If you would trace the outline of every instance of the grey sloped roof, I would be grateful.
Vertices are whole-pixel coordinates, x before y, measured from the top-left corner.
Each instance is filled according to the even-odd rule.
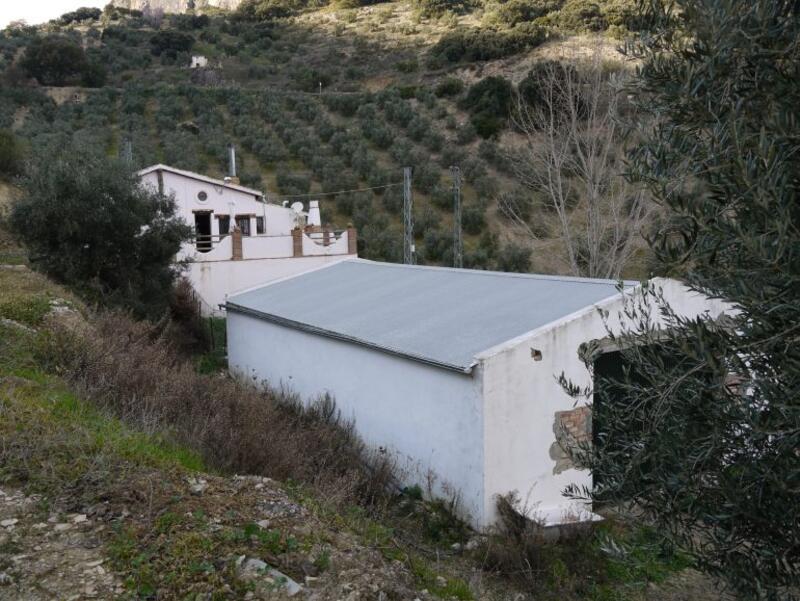
[[[470,372],[477,354],[617,294],[617,281],[516,274],[471,270],[389,264],[353,259],[232,296],[226,305],[229,311],[245,313],[290,327],[359,344],[461,372]]]

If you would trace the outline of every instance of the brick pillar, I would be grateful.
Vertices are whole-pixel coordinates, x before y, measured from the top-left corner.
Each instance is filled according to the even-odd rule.
[[[330,245],[331,231],[330,226],[326,225],[323,229],[323,246],[327,246],[326,247]]]
[[[356,228],[351,225],[347,227],[348,245],[348,254],[357,254],[357,232]]]
[[[243,252],[242,233],[239,227],[235,227],[231,235],[232,237],[232,260],[243,260]]]
[[[294,257],[299,257],[303,256],[303,239],[302,241],[303,232],[298,226],[292,230],[293,254]]]

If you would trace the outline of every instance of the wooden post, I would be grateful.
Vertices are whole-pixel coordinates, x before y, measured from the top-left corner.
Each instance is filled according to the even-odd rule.
[[[238,226],[233,229],[232,235],[232,260],[243,260],[243,251],[242,232]]]
[[[348,243],[348,254],[357,255],[357,231],[355,227],[350,224],[347,229]]]
[[[302,241],[303,232],[298,226],[292,230],[293,252],[293,257],[299,257],[303,256],[303,239]]]

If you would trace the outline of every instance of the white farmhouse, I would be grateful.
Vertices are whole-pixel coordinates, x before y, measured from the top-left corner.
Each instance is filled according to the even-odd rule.
[[[548,525],[593,517],[589,507],[576,504],[561,495],[567,484],[591,485],[591,474],[574,466],[562,447],[565,440],[590,437],[590,407],[577,406],[556,380],[562,372],[578,386],[591,386],[591,376],[579,356],[580,344],[605,338],[608,332],[596,308],[606,308],[613,317],[638,284],[628,281],[621,293],[613,281],[401,265],[351,259],[233,296],[227,302],[228,353],[232,372],[291,388],[307,400],[330,392],[345,417],[353,419],[357,430],[369,445],[386,449],[399,462],[406,484],[418,484],[439,496],[459,495],[463,514],[479,529],[495,521],[495,497],[515,490]],[[658,280],[665,298],[678,312],[690,317],[707,313],[716,318],[726,309],[724,305],[688,291],[675,280]]]
[[[292,208],[267,202],[262,192],[239,185],[235,176],[221,180],[157,163],[138,172],[142,184],[175,198],[179,214],[195,231],[194,241],[184,244],[177,259],[189,261],[186,275],[203,303],[203,312],[214,313],[230,294],[280,278],[296,274],[356,255],[356,231],[352,228],[338,232],[322,226],[318,201],[311,201],[307,213],[299,202]]]

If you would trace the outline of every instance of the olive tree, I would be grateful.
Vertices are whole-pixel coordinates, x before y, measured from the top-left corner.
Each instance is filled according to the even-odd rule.
[[[625,308],[629,328],[607,341],[622,353],[617,373],[597,369],[605,356],[598,345],[589,345],[585,357],[596,373],[595,390],[570,392],[594,395],[595,443],[582,454],[594,474],[596,488],[572,493],[635,508],[676,546],[693,555],[699,568],[723,580],[741,599],[797,599],[800,588],[800,239],[800,18],[797,3],[769,0],[679,0],[669,3],[653,2],[648,12],[653,31],[628,50],[642,62],[641,73],[628,90],[648,118],[632,160],[631,177],[644,184],[665,214],[648,241],[663,271],[681,278],[691,289],[729,303],[736,310],[725,320],[680,318],[652,288]],[[669,327],[655,328],[655,310]]]

